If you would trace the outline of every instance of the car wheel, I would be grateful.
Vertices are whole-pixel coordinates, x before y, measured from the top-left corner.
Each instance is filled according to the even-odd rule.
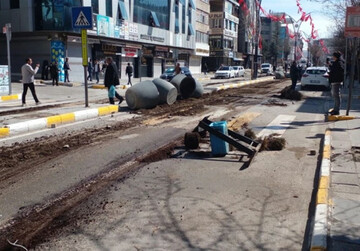
[[[306,86],[305,85],[301,85],[300,88],[301,90],[305,90],[306,88]]]

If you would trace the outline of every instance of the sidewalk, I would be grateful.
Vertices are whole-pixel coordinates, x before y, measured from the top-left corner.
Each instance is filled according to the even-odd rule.
[[[358,85],[354,88],[352,106],[349,115],[355,116],[355,119],[349,120],[342,120],[334,122],[329,122],[329,126],[331,137],[330,178],[329,194],[328,233],[328,250],[360,250],[360,157],[360,86]],[[341,114],[345,116],[348,98],[348,89],[344,89],[342,97],[342,107]]]

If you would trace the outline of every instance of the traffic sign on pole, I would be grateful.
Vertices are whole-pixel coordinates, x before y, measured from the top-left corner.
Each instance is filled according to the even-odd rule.
[[[87,46],[87,31],[86,29],[82,29],[81,31],[82,37],[81,36],[82,46],[82,56],[83,66],[87,66],[88,65]]]
[[[73,7],[72,10],[72,26],[75,30],[76,28],[83,29],[92,29],[93,27],[92,11],[92,7]]]

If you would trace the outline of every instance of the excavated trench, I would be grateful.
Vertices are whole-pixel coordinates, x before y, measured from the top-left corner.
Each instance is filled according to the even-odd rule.
[[[244,105],[254,105],[259,104],[266,98],[280,91],[284,86],[284,81],[275,80],[236,89],[229,89],[204,95],[201,99],[190,99],[180,100],[172,105],[160,105],[153,109],[143,109],[130,112],[141,115],[126,122],[120,122],[110,127],[87,129],[80,132],[58,136],[37,138],[29,142],[15,144],[9,147],[0,147],[0,156],[3,161],[0,162],[0,188],[27,173],[35,171],[38,165],[68,152],[88,145],[95,142],[103,142],[110,139],[119,131],[130,129],[134,124],[141,125],[142,122],[154,117],[192,116],[207,110],[209,106],[215,106],[219,105],[232,107]],[[7,242],[7,237],[11,236],[13,240],[19,239],[25,246],[33,246],[42,238],[51,232],[51,228],[58,227],[65,223],[60,220],[64,212],[77,205],[94,193],[114,182],[127,178],[148,162],[153,162],[170,157],[173,148],[183,144],[182,137],[177,140],[161,147],[147,154],[133,158],[129,157],[96,175],[65,191],[43,205],[32,206],[21,211],[16,219],[4,226],[0,226],[0,250],[11,250],[12,246]],[[64,147],[64,145],[71,145],[71,149]]]

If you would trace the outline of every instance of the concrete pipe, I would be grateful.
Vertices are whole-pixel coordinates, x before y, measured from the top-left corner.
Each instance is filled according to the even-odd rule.
[[[179,95],[181,95],[182,98],[187,98],[191,97],[196,87],[196,83],[194,78],[186,76],[185,74],[179,74],[175,76],[174,76],[172,80],[170,82],[177,88]]]
[[[147,80],[134,85],[128,89],[127,90],[125,94],[125,98],[129,108],[132,109],[152,108],[157,106],[159,102],[159,92],[157,88],[153,82],[149,80]]]
[[[176,100],[178,95],[178,92],[175,86],[168,82],[159,78],[155,78],[157,79],[153,79],[153,82],[157,88],[159,92],[159,104],[163,104],[165,103],[169,105],[173,104]]]
[[[192,97],[199,98],[203,95],[204,90],[203,86],[199,81],[195,80],[196,84],[196,87],[192,95]]]

